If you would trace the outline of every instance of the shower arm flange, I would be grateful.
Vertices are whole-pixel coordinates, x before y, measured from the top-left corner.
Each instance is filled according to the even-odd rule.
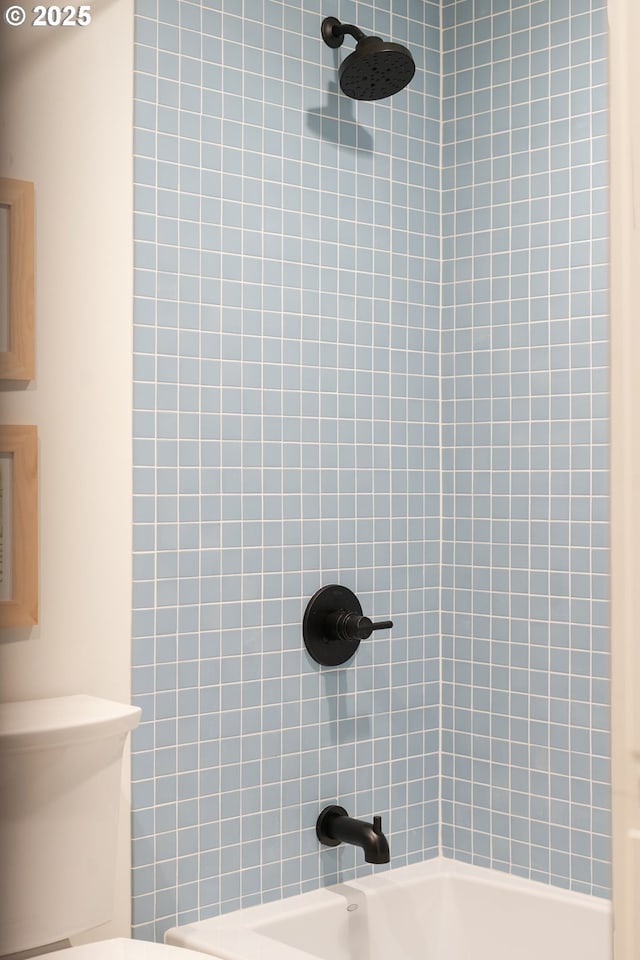
[[[326,44],[332,48],[336,48],[342,45],[346,34],[350,35],[358,42],[365,38],[365,34],[356,26],[349,24],[344,24],[334,17],[327,17],[322,21],[321,34],[323,39]]]

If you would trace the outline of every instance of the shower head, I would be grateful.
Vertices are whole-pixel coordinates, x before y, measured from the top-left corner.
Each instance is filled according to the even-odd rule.
[[[415,72],[415,63],[409,50],[400,44],[384,41],[379,37],[367,36],[355,26],[342,23],[334,17],[328,17],[323,20],[321,31],[323,40],[332,48],[336,48],[343,44],[345,33],[353,36],[357,42],[356,50],[343,61],[339,69],[339,80],[342,91],[351,98],[361,100],[377,100],[391,96],[404,88],[411,80]]]

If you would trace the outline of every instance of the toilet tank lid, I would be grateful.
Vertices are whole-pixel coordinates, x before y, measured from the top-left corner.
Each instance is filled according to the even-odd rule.
[[[58,950],[53,954],[49,953],[33,960],[51,960],[53,955],[60,960],[205,960],[211,960],[210,956],[185,948],[139,940],[132,940],[121,938],[116,938]]]
[[[53,698],[12,702],[0,704],[0,750],[44,748],[77,742],[103,739],[123,734],[137,726],[141,712],[140,708],[92,696],[79,694]]]

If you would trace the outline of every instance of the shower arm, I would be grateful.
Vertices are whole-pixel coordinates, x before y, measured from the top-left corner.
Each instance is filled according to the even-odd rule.
[[[325,43],[332,48],[336,48],[342,45],[346,34],[350,35],[358,42],[364,39],[366,35],[356,26],[349,24],[344,24],[334,17],[326,17],[322,24],[322,37]]]

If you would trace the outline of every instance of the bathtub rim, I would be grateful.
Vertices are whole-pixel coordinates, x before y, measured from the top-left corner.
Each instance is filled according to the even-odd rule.
[[[611,900],[528,879],[493,868],[482,867],[442,856],[320,887],[294,896],[242,908],[188,924],[174,926],[165,932],[165,943],[207,953],[216,960],[252,960],[258,956],[261,960],[309,960],[310,954],[275,939],[259,930],[268,922],[281,921],[300,913],[300,902],[303,897],[306,910],[337,904],[332,889],[346,887],[365,894],[377,891],[389,884],[395,887],[410,886],[422,880],[459,879],[500,890],[517,892],[561,906],[566,904],[585,908],[611,920]]]

